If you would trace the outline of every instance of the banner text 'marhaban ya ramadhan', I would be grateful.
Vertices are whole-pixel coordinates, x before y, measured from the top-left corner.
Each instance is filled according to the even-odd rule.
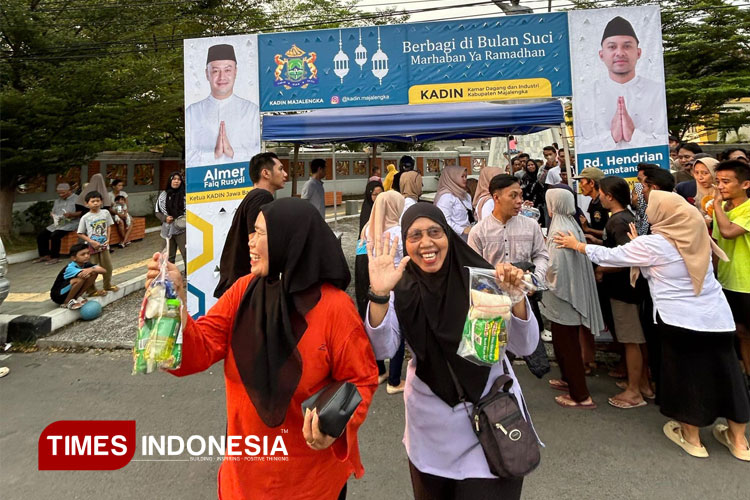
[[[270,34],[259,36],[260,58],[261,111],[276,111],[371,105],[439,103],[568,96],[572,93],[570,77],[570,53],[566,12],[464,20]],[[302,99],[307,106],[299,107]]]
[[[496,35],[492,37],[481,35],[474,37],[465,37],[457,44],[461,49],[465,49],[466,53],[453,54],[457,47],[456,38],[446,42],[433,42],[428,39],[422,43],[403,42],[403,52],[410,55],[410,61],[411,65],[434,64],[440,64],[471,61],[515,59],[522,59],[538,57],[544,57],[548,54],[544,48],[528,49],[527,45],[555,44],[553,35],[551,31],[546,34],[537,35],[530,33],[524,33],[522,37]],[[509,50],[493,50],[498,48],[506,48]]]

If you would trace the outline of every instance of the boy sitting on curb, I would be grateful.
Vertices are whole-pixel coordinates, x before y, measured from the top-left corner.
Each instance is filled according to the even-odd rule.
[[[79,309],[87,300],[81,295],[90,288],[95,289],[95,282],[98,275],[106,273],[105,268],[90,263],[90,253],[88,245],[81,242],[72,246],[70,250],[71,261],[59,272],[50,292],[50,296],[53,301],[63,307],[73,310]]]

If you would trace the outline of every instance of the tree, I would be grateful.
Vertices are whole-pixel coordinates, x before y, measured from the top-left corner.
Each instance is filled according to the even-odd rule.
[[[29,176],[61,172],[72,166],[79,166],[100,151],[109,149],[148,150],[155,148],[184,151],[183,69],[182,52],[184,38],[329,27],[404,20],[394,8],[375,13],[362,13],[354,9],[355,2],[348,0],[314,0],[265,2],[261,0],[216,0],[149,2],[137,0],[128,3],[99,0],[54,1],[32,0],[5,0],[0,7],[0,235],[10,234],[12,206],[18,182]]]
[[[748,96],[750,85],[750,11],[746,8],[734,6],[729,0],[663,0],[661,6],[668,121],[671,133],[681,138],[692,128],[701,125],[709,129],[723,131],[750,124],[750,118],[747,113],[738,113],[727,104],[734,99]],[[628,6],[651,3],[653,0],[615,0],[614,6]],[[597,2],[589,0],[574,0],[577,9],[602,7]]]

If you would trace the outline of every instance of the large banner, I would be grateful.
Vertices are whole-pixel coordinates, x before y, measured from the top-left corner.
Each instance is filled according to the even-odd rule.
[[[259,36],[261,111],[275,111],[381,105],[441,103],[567,96],[571,95],[567,13],[549,13],[536,15],[507,16],[463,21],[433,22],[385,26],[278,33]]]
[[[226,237],[236,208],[252,186],[249,176],[249,160],[260,151],[260,124],[258,90],[257,35],[234,36],[184,40],[186,157],[187,235],[188,311],[195,316],[203,315],[214,302],[213,292],[218,281],[219,262]]]
[[[654,163],[669,169],[669,154],[660,11],[657,5],[575,11],[568,12],[572,63],[573,91],[573,118],[575,129],[575,147],[578,168],[599,167],[607,174],[631,178],[636,176],[638,162]]]

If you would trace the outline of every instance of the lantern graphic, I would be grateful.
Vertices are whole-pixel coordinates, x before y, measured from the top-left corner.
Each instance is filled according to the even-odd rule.
[[[361,27],[359,30],[359,44],[357,48],[356,46],[355,53],[355,61],[360,67],[361,71],[363,70],[363,66],[367,61],[367,50],[362,44],[361,31]]]
[[[375,77],[379,79],[381,86],[382,84],[382,79],[387,75],[389,70],[388,65],[388,56],[381,50],[381,46],[380,31],[378,26],[378,49],[374,55],[372,59],[372,72]]]
[[[334,73],[340,78],[342,85],[344,77],[348,74],[349,70],[349,57],[342,49],[342,45],[341,30],[339,30],[339,50],[334,59]]]

